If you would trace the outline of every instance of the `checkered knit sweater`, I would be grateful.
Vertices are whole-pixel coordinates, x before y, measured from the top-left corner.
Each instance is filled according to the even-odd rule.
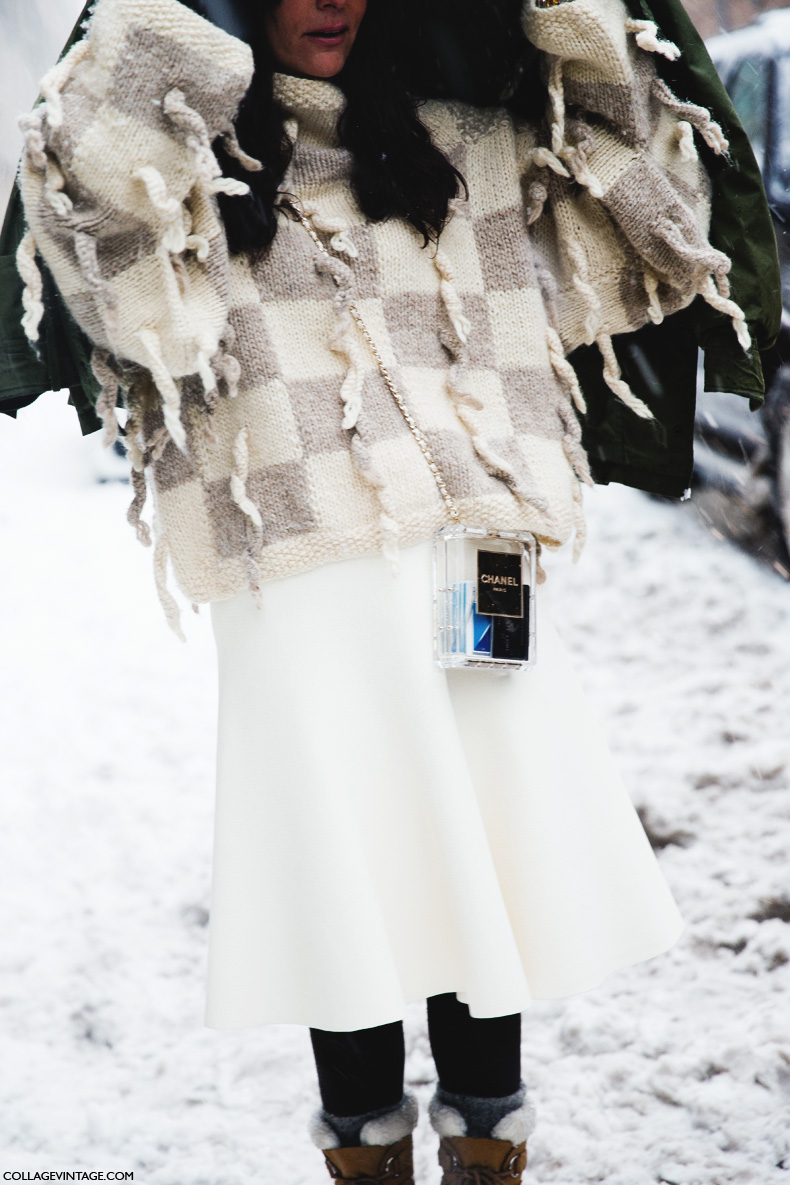
[[[231,122],[252,75],[251,50],[173,0],[99,0],[86,36],[42,83],[42,102],[27,120],[21,186],[30,229],[17,258],[26,283],[26,330],[35,341],[42,308],[35,252],[42,254],[74,316],[95,344],[94,368],[103,385],[99,408],[112,441],[120,386],[129,411],[126,434],[136,493],[129,515],[144,543],[151,535],[140,515],[148,483],[153,487],[156,579],[167,614],[177,627],[177,609],[164,580],[169,558],[182,591],[195,602],[211,601],[326,562],[421,541],[446,521],[447,512],[427,465],[347,310],[355,302],[426,438],[465,521],[532,531],[549,547],[583,537],[580,482],[590,480],[576,413],[584,399],[566,355],[583,342],[599,344],[608,383],[635,415],[650,416],[620,377],[610,338],[688,305],[700,293],[732,316],[744,344],[749,341],[741,313],[728,299],[728,261],[707,243],[708,183],[696,153],[694,129],[718,152],[727,147],[705,110],[679,103],[654,73],[653,53],[678,54],[648,22],[629,21],[621,0],[572,0],[544,10],[525,0],[523,19],[527,36],[542,52],[551,101],[544,126],[521,125],[505,110],[429,101],[420,113],[434,140],[468,180],[469,200],[456,200],[437,249],[401,220],[373,223],[361,213],[350,187],[351,160],[335,131],[345,98],[334,84],[277,74],[274,85],[295,150],[283,191],[297,195],[331,253],[326,261],[300,225],[282,213],[274,242],[265,257],[229,256],[215,194],[244,192],[243,184],[222,178],[210,145],[219,134],[248,168],[257,167],[236,145]]]

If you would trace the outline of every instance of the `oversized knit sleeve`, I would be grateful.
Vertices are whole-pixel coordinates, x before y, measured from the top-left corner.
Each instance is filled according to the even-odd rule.
[[[104,357],[145,368],[158,387],[171,436],[183,448],[184,432],[180,422],[178,378],[199,373],[207,390],[217,384],[211,362],[219,350],[228,312],[228,252],[214,194],[247,192],[243,183],[223,179],[210,145],[218,134],[233,142],[232,120],[253,74],[250,48],[196,15],[176,0],[99,0],[85,36],[41,83],[41,101],[26,121],[26,149],[20,169],[20,185],[29,229],[16,259],[26,285],[24,325],[34,342],[42,309],[36,253],[44,259],[72,315]]]
[[[655,71],[656,53],[674,60],[681,50],[661,38],[653,22],[632,20],[622,0],[564,0],[546,9],[526,0],[521,16],[527,37],[542,52],[549,98],[544,135],[523,126],[520,151],[526,212],[542,263],[543,288],[565,354],[582,344],[597,342],[604,357],[604,374],[611,388],[641,416],[651,414],[622,382],[610,336],[633,330],[690,304],[699,295],[731,318],[744,350],[750,345],[743,312],[729,298],[729,259],[709,244],[710,181],[697,153],[696,132],[716,154],[727,150],[725,138],[706,110],[678,100]]]

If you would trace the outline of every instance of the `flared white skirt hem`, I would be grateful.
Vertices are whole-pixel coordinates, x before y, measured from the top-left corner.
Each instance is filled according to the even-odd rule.
[[[441,671],[432,664],[431,545],[405,548],[397,578],[379,556],[362,557],[265,584],[261,609],[247,593],[211,606],[218,651],[220,703],[216,812],[205,1024],[216,1030],[292,1022],[341,1032],[401,1020],[409,1003],[443,992],[455,992],[477,1017],[523,1012],[533,1000],[560,998],[591,990],[613,972],[665,952],[677,941],[685,925],[606,744],[604,734],[538,593],[538,662],[527,672]]]

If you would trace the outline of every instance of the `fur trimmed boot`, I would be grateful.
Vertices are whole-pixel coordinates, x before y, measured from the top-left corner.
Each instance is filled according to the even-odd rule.
[[[517,1093],[505,1099],[487,1099],[451,1094],[438,1088],[431,1102],[429,1113],[432,1126],[440,1137],[439,1162],[443,1172],[442,1185],[514,1185],[521,1182],[527,1163],[526,1140],[535,1127],[535,1109],[526,1096],[526,1089],[523,1085]]]
[[[342,1182],[352,1182],[356,1185],[414,1185],[412,1136],[408,1135],[396,1143],[385,1146],[364,1146],[323,1151],[331,1179]]]
[[[521,1183],[523,1173],[527,1165],[526,1140],[514,1146],[510,1141],[491,1138],[445,1137],[440,1140],[439,1162],[443,1172],[442,1185],[512,1185],[516,1182]]]
[[[416,1098],[407,1092],[398,1107],[385,1112],[359,1117],[358,1140],[353,1141],[344,1134],[344,1140],[333,1125],[333,1118],[343,1133],[350,1132],[354,1120],[338,1119],[321,1109],[316,1113],[311,1123],[310,1134],[317,1147],[323,1151],[330,1177],[335,1181],[351,1182],[355,1185],[415,1185],[414,1179],[412,1134],[416,1126],[418,1114]]]

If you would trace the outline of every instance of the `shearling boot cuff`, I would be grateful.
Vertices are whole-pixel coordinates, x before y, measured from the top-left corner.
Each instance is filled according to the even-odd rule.
[[[311,1139],[318,1148],[325,1151],[342,1147],[363,1146],[385,1146],[394,1144],[411,1134],[416,1127],[418,1119],[418,1106],[416,1097],[407,1091],[398,1105],[394,1108],[372,1111],[355,1117],[336,1117],[321,1108],[313,1114],[309,1128]]]
[[[522,1083],[520,1089],[512,1095],[501,1098],[487,1098],[450,1093],[438,1086],[429,1106],[429,1117],[434,1130],[442,1137],[458,1137],[489,1138],[509,1141],[515,1145],[522,1143],[532,1134],[536,1124],[536,1115],[534,1105],[527,1097],[526,1086]]]

